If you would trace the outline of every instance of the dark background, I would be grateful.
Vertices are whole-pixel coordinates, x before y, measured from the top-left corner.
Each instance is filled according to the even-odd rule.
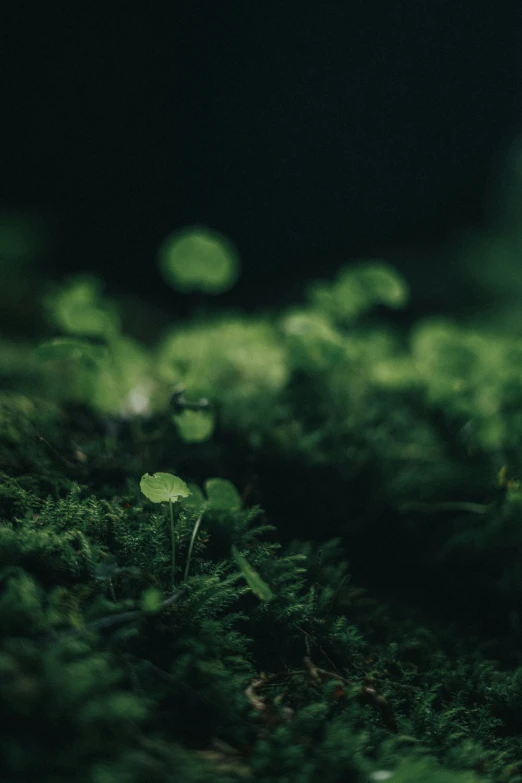
[[[278,304],[298,295],[304,280],[330,274],[344,261],[363,256],[397,257],[413,279],[444,281],[447,272],[436,258],[437,248],[462,229],[484,222],[487,199],[508,145],[521,123],[522,12],[520,3],[359,0],[348,2],[288,2],[177,0],[144,3],[107,1],[103,3],[13,4],[4,23],[5,98],[3,208],[34,211],[48,222],[52,240],[45,258],[46,272],[57,277],[82,270],[99,270],[112,292],[135,292],[166,308],[180,299],[162,283],[155,265],[155,250],[168,232],[191,223],[203,223],[228,234],[239,245],[245,272],[235,289],[219,301],[247,306]]]

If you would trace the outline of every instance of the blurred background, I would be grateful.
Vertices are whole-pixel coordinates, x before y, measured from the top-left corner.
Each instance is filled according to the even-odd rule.
[[[4,160],[0,199],[1,326],[15,333],[29,333],[37,321],[31,306],[37,279],[58,278],[88,270],[101,274],[110,293],[126,297],[139,322],[138,299],[167,317],[192,310],[195,297],[177,294],[163,283],[155,262],[158,246],[169,233],[195,222],[225,233],[237,244],[244,268],[237,286],[219,297],[219,304],[255,308],[275,307],[301,297],[306,281],[334,274],[340,264],[367,257],[388,258],[408,277],[414,294],[407,317],[484,302],[501,266],[510,271],[503,292],[512,291],[521,246],[492,250],[483,232],[516,220],[522,201],[522,163],[517,140],[521,131],[522,5],[515,3],[364,0],[296,3],[199,0],[173,0],[142,4],[110,1],[84,4],[12,4],[4,20]],[[485,256],[497,271],[473,284],[473,271]],[[141,334],[147,338],[146,317],[142,315]]]

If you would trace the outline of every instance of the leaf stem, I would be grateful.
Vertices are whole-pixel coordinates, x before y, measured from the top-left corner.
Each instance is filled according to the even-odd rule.
[[[201,522],[207,507],[207,503],[204,503],[193,530],[190,542],[185,571],[184,576],[184,580],[186,580],[189,572],[189,568],[191,559],[192,551],[196,536]]]
[[[172,501],[169,498],[169,506],[170,520],[171,532],[172,554],[172,564],[171,577],[172,587],[173,593],[175,586],[175,532],[174,528],[173,507]]]

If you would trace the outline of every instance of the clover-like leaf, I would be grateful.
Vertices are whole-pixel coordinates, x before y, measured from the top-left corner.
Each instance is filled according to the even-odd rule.
[[[274,595],[271,589],[268,585],[259,575],[244,556],[239,551],[233,544],[232,547],[232,553],[237,564],[240,570],[252,591],[261,599],[267,601],[272,599]]]
[[[201,226],[192,226],[173,233],[166,238],[159,249],[158,260],[160,270],[167,283],[184,292],[198,290],[208,294],[218,294],[230,289],[235,283],[239,274],[239,255],[234,245],[224,235]]]
[[[236,511],[240,509],[242,504],[241,498],[233,483],[228,480],[220,478],[211,478],[206,481],[204,485],[209,504],[209,508],[220,510]]]
[[[175,502],[182,497],[186,497],[190,494],[190,490],[184,481],[178,477],[168,473],[159,472],[154,474],[145,474],[140,481],[140,488],[143,494],[150,500],[155,503],[168,502]]]

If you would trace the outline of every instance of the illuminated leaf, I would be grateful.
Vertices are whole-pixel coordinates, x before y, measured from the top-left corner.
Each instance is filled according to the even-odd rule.
[[[143,494],[150,500],[155,503],[168,502],[175,502],[182,497],[187,497],[191,492],[184,481],[178,477],[168,473],[159,472],[154,474],[145,474],[140,481],[140,488]]]

